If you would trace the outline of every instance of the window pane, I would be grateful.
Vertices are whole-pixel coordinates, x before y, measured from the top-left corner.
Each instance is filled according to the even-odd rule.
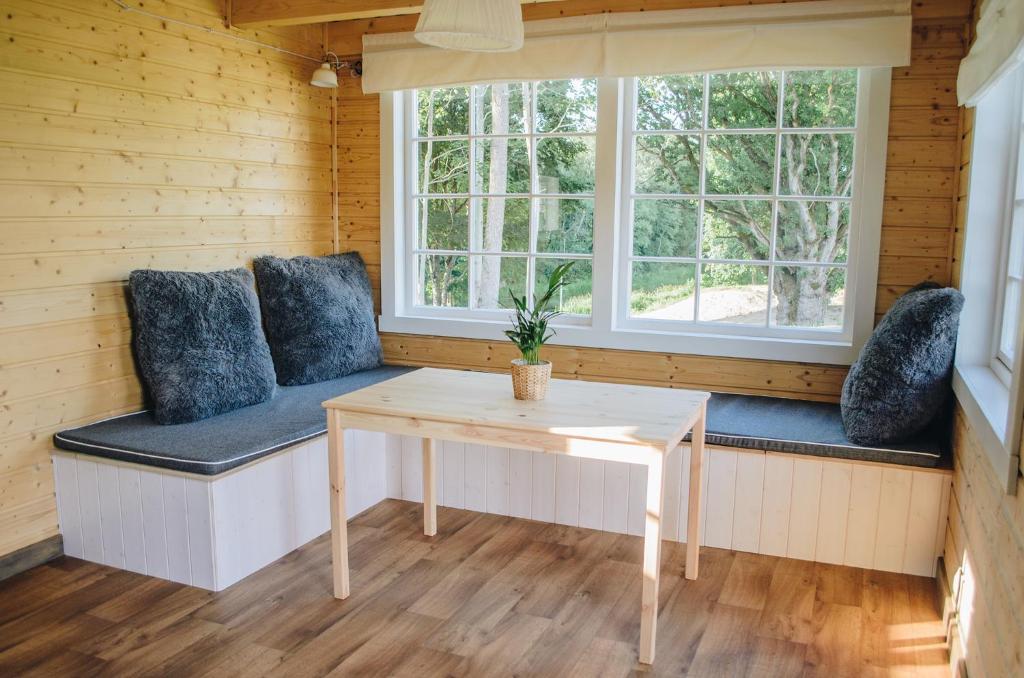
[[[418,303],[429,306],[450,307],[466,307],[468,299],[468,268],[466,256],[432,255],[420,255],[417,294]]]
[[[852,180],[854,134],[783,134],[782,139],[780,194],[826,196],[849,196]]]
[[[469,145],[467,141],[427,141],[418,143],[418,161],[417,182],[421,193],[466,193],[469,189]]]
[[[1010,237],[1007,272],[1009,276],[1020,278],[1024,277],[1024,205],[1018,205],[1014,207]]]
[[[705,264],[702,268],[701,286],[698,313],[699,320],[716,322],[761,325],[766,324],[768,303],[767,266],[759,266],[715,264]]]
[[[469,88],[444,88],[417,91],[417,135],[422,136],[444,136],[465,135],[469,134]]]
[[[555,253],[591,253],[593,248],[594,199],[567,199],[547,198],[539,200],[539,212],[537,242],[537,251]]]
[[[527,285],[527,259],[523,257],[480,256],[473,259],[475,273],[474,277],[473,304],[475,308],[493,309],[498,308],[513,308],[511,293],[521,297],[525,294]]]
[[[705,258],[729,259],[766,260],[768,256],[772,222],[772,203],[768,201],[717,201],[707,200],[705,204],[704,221],[702,235],[702,253]]]
[[[634,202],[633,213],[633,252],[634,256],[696,257],[697,222],[698,202],[694,200],[673,200],[639,199]]]
[[[772,309],[772,325],[787,327],[841,329],[843,322],[843,310],[845,291],[845,269],[824,267],[777,267],[774,271]]]
[[[733,134],[731,135],[709,135],[707,143],[708,153],[706,172],[706,192],[711,193],[737,195],[768,195],[773,193],[775,166],[775,136],[762,134]]]
[[[592,132],[596,130],[597,112],[597,81],[593,79],[548,81],[537,83],[537,132],[545,133],[552,132]]]
[[[590,315],[592,307],[592,266],[590,260],[574,260],[575,263],[566,276],[568,284],[558,292],[552,302],[552,307],[569,314]],[[550,274],[559,265],[567,261],[563,259],[540,258],[535,260],[536,269],[535,278],[535,295],[541,295],[546,291]]]
[[[699,191],[699,178],[700,144],[699,137],[679,135],[637,135],[635,139],[636,148],[635,169],[635,193],[694,194]]]
[[[787,127],[853,127],[855,123],[857,90],[857,71],[853,69],[838,70],[796,71],[785,74],[783,125]]]
[[[829,263],[846,261],[850,214],[849,203],[833,201],[779,201],[776,255],[778,259],[788,261],[809,261]]]
[[[529,248],[529,235],[530,211],[529,198],[495,198],[474,199],[477,205],[474,227],[474,244],[477,249],[488,252],[527,252]]]
[[[634,317],[690,321],[694,320],[695,264],[689,264],[652,262],[634,262],[632,268],[632,282],[630,298],[630,314]]]
[[[700,129],[703,121],[703,103],[704,77],[699,75],[679,75],[671,76],[637,78],[636,83],[637,100],[636,123],[636,130],[681,130]]]
[[[567,136],[541,138],[537,143],[538,183],[539,192],[571,194],[582,193],[593,193],[595,184],[596,140],[592,137]]]
[[[475,141],[475,154],[477,188],[478,192],[499,194],[508,193],[530,193],[530,174],[529,145],[527,139],[517,138],[493,138]]]
[[[709,91],[709,126],[721,128],[772,128],[776,127],[778,96],[778,74],[774,72],[743,72],[715,74],[710,76]]]
[[[468,250],[469,203],[467,198],[455,198],[451,199],[418,199],[418,222],[420,226],[419,247],[427,249],[446,250]]]
[[[528,123],[530,112],[530,97],[531,85],[527,83],[511,83],[480,86],[473,88],[476,99],[476,129],[478,133],[491,134],[526,133],[528,129]]]
[[[1015,342],[1019,319],[1018,312],[1020,300],[1020,281],[1013,279],[1008,279],[1006,283],[1000,338],[1000,351],[1010,364],[1008,366],[1011,370],[1015,357]]]

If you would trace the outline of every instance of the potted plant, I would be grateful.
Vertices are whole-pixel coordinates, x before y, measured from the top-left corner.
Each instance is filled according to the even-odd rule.
[[[555,294],[567,284],[566,275],[575,262],[569,261],[556,267],[549,276],[547,289],[541,297],[535,294],[532,309],[528,307],[526,295],[518,297],[509,289],[514,306],[513,328],[505,331],[506,336],[519,348],[523,358],[513,360],[511,366],[515,399],[522,400],[541,400],[545,397],[551,373],[551,363],[540,359],[539,353],[542,345],[555,335],[555,330],[549,330],[549,322],[562,312],[551,308],[551,301]]]

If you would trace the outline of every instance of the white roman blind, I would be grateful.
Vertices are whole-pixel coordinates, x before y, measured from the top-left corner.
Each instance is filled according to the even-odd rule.
[[[957,90],[960,105],[975,106],[1002,76],[1006,75],[1024,60],[1024,0],[985,0],[981,7],[976,39],[967,56],[962,60],[958,75]]]
[[[804,2],[627,13],[613,13],[527,22],[525,43],[521,51],[502,53],[452,52],[422,45],[409,32],[363,36],[363,90],[367,93],[468,84],[589,77],[620,77],[738,70],[846,67],[881,67],[907,65],[910,59],[911,27],[910,0],[817,0]]]

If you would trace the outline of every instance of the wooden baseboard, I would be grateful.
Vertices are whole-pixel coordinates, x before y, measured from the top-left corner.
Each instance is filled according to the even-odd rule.
[[[61,535],[55,535],[41,541],[0,557],[0,582],[19,573],[63,555],[63,541]]]

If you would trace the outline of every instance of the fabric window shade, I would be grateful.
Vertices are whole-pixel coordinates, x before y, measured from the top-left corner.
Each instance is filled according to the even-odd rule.
[[[366,93],[491,82],[597,77],[612,77],[781,68],[879,67],[907,65],[910,60],[911,23],[910,0],[821,0],[780,4],[603,14],[527,22],[523,49],[506,53],[472,53],[448,51],[420,45],[409,32],[363,36],[363,89]]]
[[[961,61],[957,84],[957,94],[960,105],[975,106],[1000,78],[1009,73],[1024,60],[1024,0],[986,0],[981,6],[976,38],[967,56]]]

